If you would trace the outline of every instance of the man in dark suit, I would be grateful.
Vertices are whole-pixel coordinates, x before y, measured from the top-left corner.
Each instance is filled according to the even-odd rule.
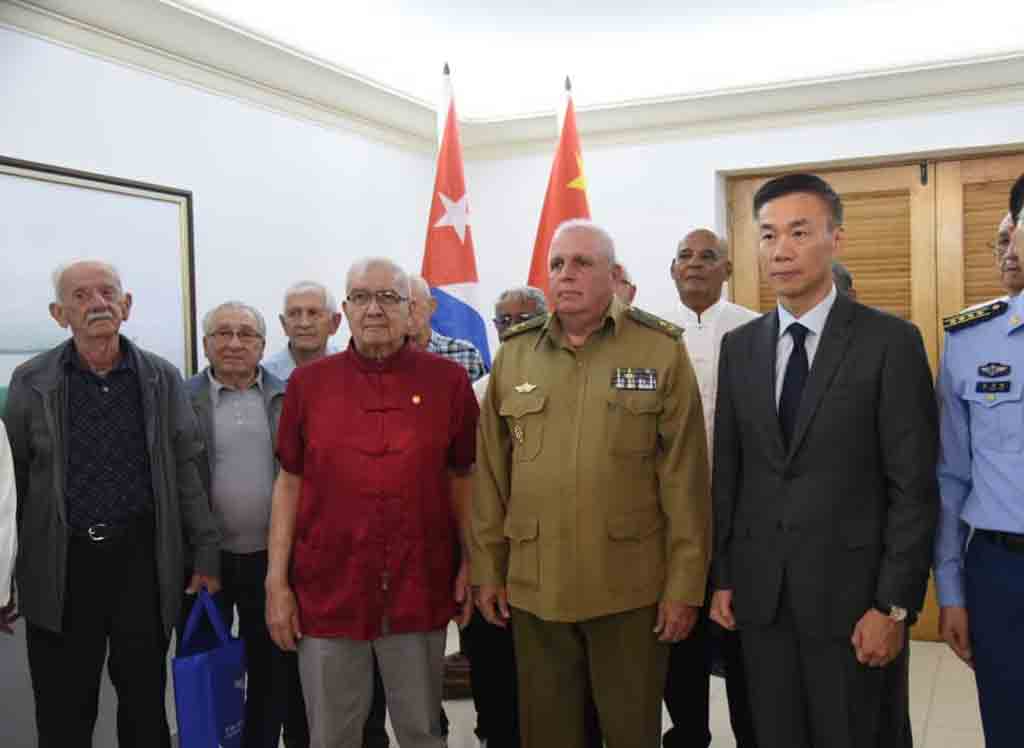
[[[716,531],[712,617],[726,628],[740,628],[758,742],[766,748],[875,748],[881,743],[883,671],[906,646],[906,619],[923,606],[938,505],[935,471],[938,437],[934,391],[922,340],[915,326],[836,293],[830,266],[842,231],[842,202],[828,184],[813,175],[796,174],[768,181],[754,197],[762,272],[778,295],[778,309],[728,334],[722,343],[715,431],[713,491]]]

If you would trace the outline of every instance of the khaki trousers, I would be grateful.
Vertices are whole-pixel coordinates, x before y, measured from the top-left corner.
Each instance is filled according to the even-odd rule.
[[[369,642],[340,638],[324,639],[303,636],[298,645],[299,666],[311,736],[311,748],[362,748],[364,725],[371,708],[374,654],[380,667],[393,727],[401,748],[443,748],[440,726],[443,658],[446,633],[444,629],[431,632],[388,635]]]
[[[584,725],[584,711],[587,688],[592,691],[607,748],[658,748],[661,735],[661,704],[667,670],[669,646],[658,642],[653,630],[656,620],[656,605],[626,612],[573,623],[548,622],[518,608],[512,611],[512,626],[517,658],[522,748],[587,748]]]

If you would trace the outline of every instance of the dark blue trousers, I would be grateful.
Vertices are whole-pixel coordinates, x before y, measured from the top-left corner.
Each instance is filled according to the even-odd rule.
[[[965,558],[965,592],[980,707],[987,748],[1019,748],[1021,741],[1020,715],[1024,701],[1024,584],[1024,553],[1003,547],[993,540],[978,534],[971,541]]]

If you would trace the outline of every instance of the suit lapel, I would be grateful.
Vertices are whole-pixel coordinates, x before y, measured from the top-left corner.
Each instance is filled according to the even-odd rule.
[[[817,409],[848,347],[852,325],[854,306],[843,294],[838,294],[826,321],[801,399],[795,428],[787,459],[791,460],[798,450]]]
[[[779,322],[777,310],[763,316],[757,323],[759,327],[754,339],[753,362],[752,371],[756,372],[753,381],[757,407],[761,413],[756,422],[764,424],[767,436],[775,454],[781,456],[785,454],[776,402],[776,368]]]

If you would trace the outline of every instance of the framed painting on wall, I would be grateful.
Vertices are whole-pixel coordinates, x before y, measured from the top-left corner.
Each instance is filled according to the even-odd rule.
[[[0,401],[4,400],[12,372],[19,364],[67,339],[70,334],[51,318],[48,308],[55,295],[51,275],[58,266],[76,258],[100,259],[112,263],[119,271],[125,291],[133,293],[132,311],[121,332],[135,343],[168,359],[186,376],[196,371],[196,331],[192,193],[182,190],[42,164],[0,157],[0,255],[4,259],[5,286],[10,291],[0,296]]]

